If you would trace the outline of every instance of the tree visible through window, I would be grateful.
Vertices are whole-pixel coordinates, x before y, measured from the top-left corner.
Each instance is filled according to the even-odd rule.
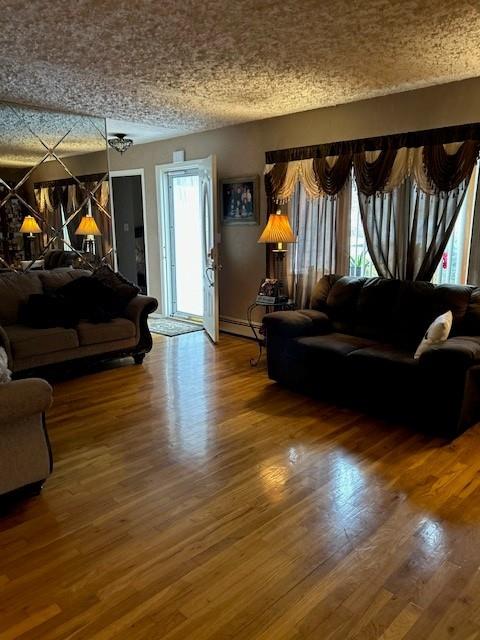
[[[351,215],[350,248],[349,271],[349,276],[359,276],[374,277],[378,275],[374,266],[368,250],[360,213],[360,209],[358,199],[358,194],[355,180],[352,180]]]

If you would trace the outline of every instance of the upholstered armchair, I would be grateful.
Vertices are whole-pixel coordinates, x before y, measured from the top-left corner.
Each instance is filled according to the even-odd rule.
[[[28,493],[35,494],[39,493],[46,478],[50,475],[52,468],[52,456],[44,419],[44,414],[51,404],[52,398],[52,390],[49,384],[42,379],[30,378],[0,385],[0,496],[21,489]]]

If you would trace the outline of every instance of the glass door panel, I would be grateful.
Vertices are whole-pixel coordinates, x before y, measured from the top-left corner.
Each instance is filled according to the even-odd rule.
[[[202,223],[200,207],[199,180],[198,170],[189,172],[173,173],[169,174],[170,236],[171,252],[172,310],[173,314],[185,317],[203,318],[203,266],[202,243]]]

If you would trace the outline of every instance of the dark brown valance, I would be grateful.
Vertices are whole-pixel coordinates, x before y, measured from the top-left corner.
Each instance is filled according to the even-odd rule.
[[[381,151],[376,159],[369,161],[366,156],[366,152],[361,152],[354,155],[353,162],[358,189],[367,196],[372,195],[383,190],[389,179],[397,153],[396,149],[390,148]]]
[[[423,152],[423,160],[427,176],[439,191],[444,192],[448,192],[458,188],[460,184],[470,177],[474,165],[478,157],[480,149],[480,141],[468,139],[460,146],[456,152],[452,154],[448,154],[442,144],[438,144],[424,147]]]
[[[320,191],[332,197],[341,191],[344,186],[346,181],[350,175],[352,158],[351,154],[347,154],[339,156],[335,163],[331,165],[325,157],[313,159],[313,170],[316,182]]]
[[[345,141],[327,143],[281,150],[274,150],[266,152],[266,164],[280,163],[313,158],[361,153],[367,151],[398,149],[403,147],[414,148],[429,145],[438,145],[467,140],[480,140],[480,123],[469,124],[419,131]]]

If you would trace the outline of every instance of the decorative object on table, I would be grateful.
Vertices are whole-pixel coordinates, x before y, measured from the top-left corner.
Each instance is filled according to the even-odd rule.
[[[296,243],[296,237],[292,229],[287,215],[282,213],[279,208],[274,214],[270,214],[268,220],[267,224],[259,238],[257,243],[262,243],[275,245],[272,249],[274,258],[273,265],[273,277],[281,282],[283,290],[283,284],[286,277],[286,270],[285,257],[287,249],[284,245],[287,243]]]
[[[162,318],[149,318],[148,323],[151,332],[170,337],[204,330],[201,325],[180,320],[168,317],[164,317]]]
[[[108,139],[108,143],[111,148],[122,154],[130,148],[133,144],[133,140],[126,137],[126,134],[120,133],[116,133],[113,138]]]
[[[259,177],[256,175],[247,177],[224,179],[220,180],[220,195],[222,214],[222,220],[223,224],[234,225],[259,225]]]
[[[87,215],[83,216],[75,232],[75,235],[83,235],[85,236],[82,249],[87,252],[94,254],[95,252],[95,242],[94,237],[102,235],[95,220],[89,212]]]
[[[257,307],[261,307],[265,310],[265,315],[273,311],[280,311],[295,310],[296,306],[294,301],[286,299],[283,301],[272,303],[258,301],[258,295],[257,300],[250,305],[247,310],[247,319],[248,323],[258,347],[259,352],[257,358],[250,358],[250,366],[257,366],[261,358],[264,349],[266,345],[266,337],[263,326],[259,328],[254,325],[253,318],[253,312]]]
[[[284,303],[288,301],[288,296],[281,294],[281,283],[279,280],[272,278],[267,278],[262,281],[255,301],[259,304],[267,304],[265,305]]]

